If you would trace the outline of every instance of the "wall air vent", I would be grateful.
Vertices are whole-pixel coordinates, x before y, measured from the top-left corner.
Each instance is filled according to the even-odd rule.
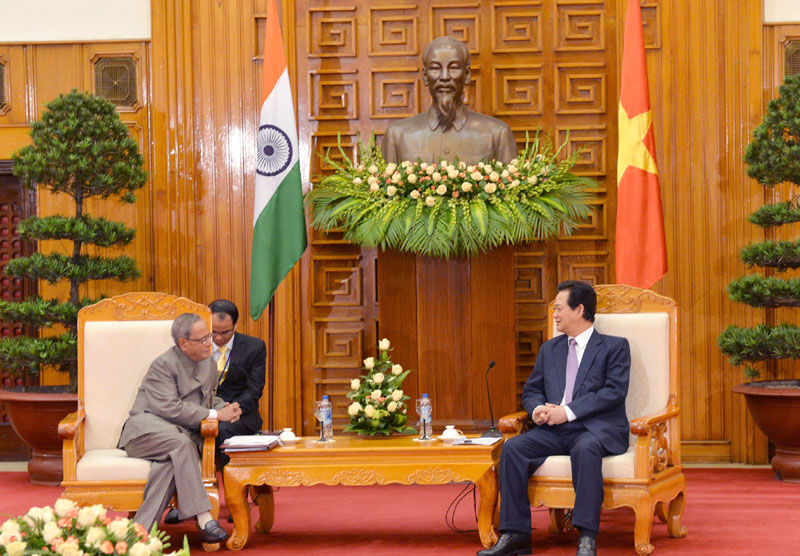
[[[118,107],[129,108],[134,108],[138,105],[137,86],[137,75],[136,62],[133,57],[98,57],[95,62],[95,94],[113,103]]]

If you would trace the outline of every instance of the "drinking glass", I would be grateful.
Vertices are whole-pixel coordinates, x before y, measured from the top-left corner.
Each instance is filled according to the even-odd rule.
[[[319,442],[325,441],[324,437],[323,424],[323,420],[326,418],[325,411],[323,408],[323,401],[319,400],[314,402],[313,411],[316,418],[320,423],[320,435]]]

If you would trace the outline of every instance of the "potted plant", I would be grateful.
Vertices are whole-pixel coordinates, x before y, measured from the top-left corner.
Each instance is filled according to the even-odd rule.
[[[748,245],[742,249],[740,257],[749,267],[756,266],[769,269],[766,274],[750,274],[732,281],[728,288],[732,300],[767,309],[767,322],[751,328],[730,326],[718,338],[718,345],[734,365],[746,365],[745,372],[750,382],[735,387],[734,391],[745,395],[747,406],[755,422],[775,446],[775,455],[771,462],[776,475],[785,481],[800,482],[800,380],[756,380],[763,370],[774,372],[776,359],[800,359],[800,326],[788,323],[775,324],[772,309],[780,307],[800,307],[800,279],[780,277],[780,272],[800,268],[800,241],[774,240],[775,234],[770,232],[783,225],[800,221],[799,196],[793,191],[787,200],[762,206],[749,217],[750,222],[763,228],[770,239]],[[777,98],[770,101],[762,123],[755,129],[745,154],[748,175],[769,188],[785,182],[800,186],[800,74],[786,78]]]
[[[134,260],[127,256],[110,257],[86,252],[89,245],[102,248],[126,246],[135,238],[135,231],[121,223],[91,216],[85,212],[87,199],[115,197],[125,203],[135,202],[133,192],[144,185],[146,176],[138,146],[119,117],[113,104],[101,98],[73,90],[48,103],[41,119],[31,125],[32,144],[13,154],[13,171],[27,188],[41,187],[53,193],[69,195],[73,203],[64,202],[61,206],[74,208],[69,216],[58,215],[28,218],[18,224],[18,233],[26,241],[57,240],[70,246],[67,252],[36,253],[9,261],[4,270],[13,277],[46,281],[53,284],[63,281],[69,282],[69,300],[43,299],[37,296],[16,302],[0,301],[0,319],[21,322],[34,331],[34,335],[3,339],[0,343],[0,367],[12,374],[37,376],[44,367],[56,369],[69,374],[69,387],[35,386],[0,390],[0,400],[4,403],[14,430],[32,449],[32,459],[28,467],[32,482],[51,484],[61,481],[61,442],[57,435],[57,423],[76,407],[77,375],[77,313],[80,308],[97,301],[80,296],[81,285],[91,280],[112,279],[121,281],[134,279],[140,275]],[[43,328],[52,328],[55,334],[39,334]]]

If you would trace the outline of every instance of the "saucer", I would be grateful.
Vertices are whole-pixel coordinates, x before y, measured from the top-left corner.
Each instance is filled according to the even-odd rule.
[[[282,444],[292,444],[296,443],[302,439],[303,438],[298,436],[293,439],[280,439],[280,440]]]
[[[462,435],[449,437],[445,437],[442,435],[440,435],[436,438],[446,444],[451,444],[455,441],[462,440],[466,438],[466,436]]]

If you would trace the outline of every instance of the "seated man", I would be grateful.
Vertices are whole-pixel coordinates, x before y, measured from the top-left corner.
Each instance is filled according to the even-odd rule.
[[[223,299],[219,299],[212,302],[209,306],[212,311],[212,321],[213,355],[218,371],[218,381],[217,396],[228,402],[238,402],[242,412],[241,419],[235,422],[220,423],[217,446],[232,436],[254,434],[261,430],[262,422],[259,409],[259,402],[265,385],[266,363],[266,346],[264,340],[236,332],[239,315],[238,309],[233,302]],[[223,466],[230,459],[224,454],[220,454],[219,461]]]
[[[524,387],[521,401],[537,426],[505,443],[502,449],[499,474],[501,500],[499,526],[502,535],[494,547],[477,552],[479,556],[507,556],[531,553],[531,517],[528,490],[529,478],[549,455],[570,455],[575,502],[571,523],[580,531],[577,556],[595,556],[603,491],[602,460],[604,456],[624,453],[628,449],[629,429],[625,408],[630,368],[630,349],[627,339],[597,333],[593,326],[597,295],[590,285],[575,280],[559,283],[554,305],[554,320],[560,335],[544,343],[539,350],[534,369]]]
[[[216,369],[211,358],[211,335],[205,320],[195,314],[183,313],[174,320],[170,331],[176,345],[155,359],[146,374],[139,389],[129,416],[123,427],[118,445],[131,457],[146,459],[152,462],[144,493],[144,500],[133,520],[148,529],[157,522],[173,495],[177,493],[179,506],[178,511],[181,518],[196,517],[205,542],[217,544],[229,536],[210,515],[211,504],[203,484],[200,466],[199,450],[202,440],[199,431],[202,420],[208,418],[229,422],[237,421],[241,413],[238,403],[228,404],[213,395],[216,379]]]

